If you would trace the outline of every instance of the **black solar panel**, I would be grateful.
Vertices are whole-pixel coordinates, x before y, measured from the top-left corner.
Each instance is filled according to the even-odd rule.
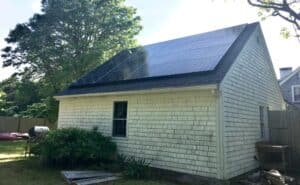
[[[230,47],[244,29],[246,25],[241,25],[215,31],[177,39],[149,45],[139,48],[123,51],[101,66],[97,68],[73,84],[72,86],[76,86],[106,83],[125,80],[141,79],[146,78],[166,76],[189,73],[210,71],[214,70]]]

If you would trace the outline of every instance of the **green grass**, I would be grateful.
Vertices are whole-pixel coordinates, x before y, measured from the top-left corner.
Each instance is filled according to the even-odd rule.
[[[65,184],[61,177],[58,170],[49,169],[47,168],[43,168],[38,162],[38,160],[34,159],[22,159],[24,160],[19,160],[6,162],[4,163],[0,163],[0,184],[21,185],[40,185],[42,184],[47,185],[51,185],[58,184],[56,185],[61,185]]]
[[[49,168],[42,166],[37,158],[24,158],[24,151],[26,144],[24,141],[12,141],[6,142],[0,141],[0,185],[4,185],[8,184],[11,185],[62,185],[66,184],[62,178],[60,174],[60,170],[56,169]],[[123,179],[112,184],[115,185],[141,185],[139,184],[148,185],[171,185],[173,184],[165,182],[157,181],[153,181],[131,180]]]
[[[24,154],[24,150],[26,145],[26,142],[22,141],[0,141],[0,153],[3,154]]]

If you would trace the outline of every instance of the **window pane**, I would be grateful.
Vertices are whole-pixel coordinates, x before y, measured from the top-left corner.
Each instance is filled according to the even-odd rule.
[[[300,101],[300,87],[294,87],[294,101]]]
[[[113,136],[125,137],[126,135],[126,120],[114,120],[113,123]]]
[[[127,117],[127,102],[115,102],[114,107],[114,118],[121,118],[126,119]]]

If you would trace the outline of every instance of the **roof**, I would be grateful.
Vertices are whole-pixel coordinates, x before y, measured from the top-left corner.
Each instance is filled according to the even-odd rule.
[[[300,67],[299,67],[294,70],[294,71],[280,79],[279,80],[279,85],[281,86],[282,85],[295,75],[299,73],[300,71]]]
[[[259,26],[259,23],[253,23],[251,24],[245,24],[209,32],[186,37],[148,45],[141,47],[125,50],[116,55],[102,65],[96,68],[75,82],[68,88],[58,94],[57,96],[62,96],[82,94],[101,93],[124,91],[130,91],[151,89],[156,88],[185,87],[199,85],[217,84],[221,82],[230,67],[255,29]]]

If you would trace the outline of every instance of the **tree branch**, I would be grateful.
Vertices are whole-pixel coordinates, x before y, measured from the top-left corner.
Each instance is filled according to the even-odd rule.
[[[296,35],[298,35],[297,32],[300,31],[300,1],[298,0],[289,1],[287,0],[278,1],[264,0],[247,0],[249,5],[263,9],[270,10],[272,11],[271,15],[273,16],[277,16],[290,23],[294,25],[293,26],[297,29],[295,29]]]

